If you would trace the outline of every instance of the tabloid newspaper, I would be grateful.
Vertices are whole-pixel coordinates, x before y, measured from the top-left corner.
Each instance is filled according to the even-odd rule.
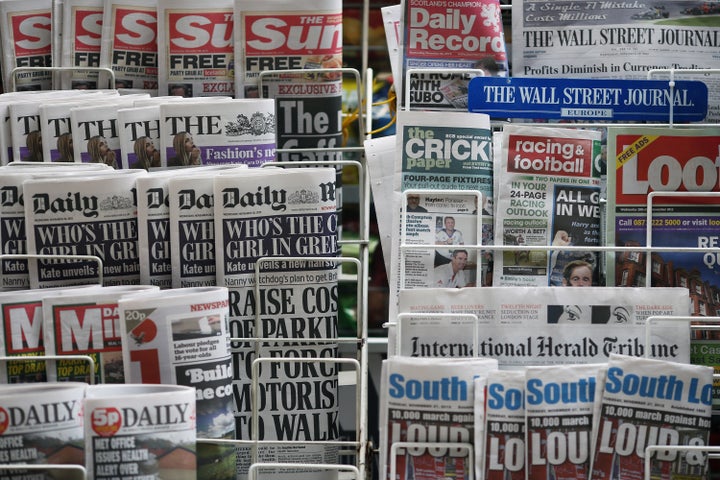
[[[460,447],[435,446],[431,444],[444,442],[473,445],[475,437],[475,402],[474,381],[476,377],[491,375],[498,367],[497,360],[486,358],[462,359],[419,359],[394,356],[383,361],[380,397],[380,474],[382,478],[391,478],[392,471],[391,466],[395,463],[395,476],[390,480],[430,480],[441,478],[461,480],[468,477],[468,471],[475,469],[467,448]],[[428,445],[415,445],[397,448],[393,457],[392,445],[399,442],[415,442]]]
[[[84,444],[82,407],[87,385],[83,383],[71,382],[18,385],[4,385],[0,392],[0,416],[3,420],[0,435],[0,464],[22,464],[83,465]],[[51,478],[46,472],[33,470],[4,470],[3,478],[10,480]]]
[[[234,31],[233,0],[215,0],[212,4],[200,3],[194,0],[157,0],[158,12],[158,51],[161,55],[158,64],[159,95],[171,94],[186,97],[195,97],[221,95],[234,97],[234,50],[233,35]]]
[[[68,289],[64,287],[54,288],[6,292],[0,293],[0,323],[2,327],[0,331],[0,356],[14,357],[13,356],[29,357],[45,355],[45,347],[43,335],[43,321],[42,300],[46,296]],[[42,382],[47,380],[46,367],[46,361],[21,360],[23,361],[9,361],[0,363],[0,384],[17,383]],[[72,287],[80,289],[89,287]]]
[[[601,189],[599,163],[601,156],[600,131],[513,125],[505,125],[502,133],[501,156],[495,161],[497,189],[495,244],[528,246],[528,250],[509,250],[495,256],[493,280],[495,286],[559,286],[569,283],[565,277],[565,267],[572,261],[584,261],[587,268],[592,271],[592,282],[584,285],[598,285],[598,258],[595,252],[562,251],[563,246],[599,246],[601,237],[600,196]],[[559,246],[558,250],[532,250],[533,246],[550,246]]]
[[[53,291],[42,296],[43,327],[42,331],[46,355],[88,355],[94,360],[95,370],[91,372],[89,363],[81,360],[53,360],[47,362],[47,376],[50,381],[75,381],[95,383],[124,383],[120,323],[118,313],[118,299],[125,295],[138,292],[159,290],[157,287],[147,285],[127,286],[68,288]],[[91,382],[90,374],[94,377]]]
[[[106,175],[88,175],[81,177],[46,179],[31,179],[22,184],[25,201],[27,244],[28,253],[58,255],[93,255],[102,259],[102,281],[105,286],[139,284],[139,270],[137,244],[137,207],[134,197],[135,179],[148,173],[140,170],[116,171]],[[31,288],[39,288],[94,283],[98,281],[98,263],[90,260],[43,259],[28,262]]]
[[[100,62],[104,0],[64,0],[62,4],[62,48],[60,67],[100,67]],[[70,72],[64,72],[61,76],[61,86],[63,90],[74,89],[95,89],[99,87],[97,71],[83,70],[74,70]]]
[[[650,445],[666,446],[677,445],[700,446],[708,445],[711,421],[712,387],[713,368],[644,358],[633,358],[621,355],[612,355],[608,361],[606,378],[603,385],[599,385],[596,400],[599,405],[598,429],[595,436],[592,469],[592,480],[617,480],[631,478],[645,478],[645,448]],[[681,479],[691,480],[708,478],[707,453],[694,451],[660,450],[652,454],[649,477],[660,480]]]
[[[117,114],[118,137],[120,146],[121,161],[120,166],[124,169],[131,168],[148,170],[161,167],[160,142],[160,108],[158,104],[153,106],[137,107],[118,109]]]
[[[121,158],[118,117],[118,109],[131,107],[135,99],[144,94],[121,95],[111,101],[106,101],[101,104],[92,106],[79,106],[70,109],[70,121],[75,161],[85,163],[103,163],[116,169],[121,168]]]
[[[185,385],[194,388],[197,402],[196,425],[198,438],[219,439],[235,439],[235,424],[233,410],[233,365],[230,348],[228,325],[228,290],[222,286],[199,288],[183,288],[124,296],[118,302],[123,349],[123,361],[125,369],[125,381],[129,383]],[[236,464],[235,447],[206,445],[198,451],[198,478],[234,478]]]
[[[100,66],[112,69],[115,77],[115,88],[129,88],[145,90],[152,95],[158,95],[157,0],[109,0],[104,3],[100,57]],[[103,77],[108,75],[100,75],[101,81]]]
[[[4,87],[4,91],[12,91],[13,70],[17,67],[52,67],[52,20],[51,16],[52,4],[51,0],[5,0],[0,3],[0,30],[4,32],[2,42],[2,68]],[[52,85],[52,79],[50,71],[34,71],[16,72],[15,77],[15,90],[19,91],[32,90],[50,90]]]
[[[525,391],[525,374],[523,370],[511,371],[498,371],[488,372],[487,378],[485,412],[485,427],[484,456],[484,475],[479,478],[486,480],[524,480],[526,476],[526,440],[525,405],[524,401]]]
[[[720,57],[718,53],[720,18],[711,3],[696,1],[668,1],[656,0],[612,2],[575,1],[563,0],[549,3],[544,0],[521,0],[512,2],[512,59],[513,75],[519,77],[540,77],[646,79],[650,69],[707,69],[720,67]],[[717,77],[712,75],[681,74],[683,80],[701,80],[708,84],[710,94],[707,121],[716,123],[720,118],[720,91]],[[642,105],[669,105],[668,99],[645,95],[637,101]],[[602,106],[603,99],[598,99],[594,106]],[[653,79],[670,78],[666,73]],[[680,78],[675,71],[675,79]]]
[[[410,89],[409,107],[416,109],[467,109],[468,83],[471,77],[476,75],[507,76],[508,65],[499,0],[484,0],[472,2],[433,1],[421,0],[403,0],[400,44],[403,76],[395,77],[398,86],[399,104],[405,106],[406,97],[404,92],[406,88]],[[410,85],[405,85],[405,73],[410,69],[434,69],[438,73],[417,74],[412,77]],[[474,69],[481,72],[453,74],[446,70]]]
[[[162,164],[169,167],[194,165],[244,164],[254,168],[275,159],[276,141],[276,122],[274,101],[270,99],[230,99],[221,101],[191,102],[174,102],[160,105],[160,147]]]
[[[217,263],[217,283],[229,289],[231,337],[249,340],[233,342],[234,392],[238,439],[249,439],[309,442],[340,440],[338,365],[330,360],[338,357],[338,298],[337,263],[330,260],[338,254],[337,224],[335,188],[335,168],[282,169],[269,167],[220,174],[215,177],[215,220]],[[338,446],[309,443],[289,448],[277,445],[261,445],[258,452],[263,461],[291,462],[301,458],[306,464],[338,462]],[[258,432],[252,432],[252,361],[259,357],[268,358],[258,373],[259,390],[257,394]],[[237,472],[245,479],[251,461],[250,447],[240,447]],[[277,471],[274,478],[296,478],[291,472]],[[328,261],[316,259],[304,260],[298,257],[328,257]],[[263,257],[277,257],[259,265],[258,260]],[[299,359],[288,363],[273,359]],[[256,264],[260,274],[255,276]]]
[[[526,466],[528,477],[534,480],[588,480],[590,471],[594,403],[600,373],[606,364],[590,364],[586,365],[558,365],[550,367],[529,367],[525,368],[526,380],[525,389],[526,439]]]
[[[125,385],[93,385],[88,387],[84,407],[85,465],[89,478],[96,480],[158,478],[171,478],[179,480],[191,480],[196,478],[196,410],[195,389],[183,386],[129,384]]]
[[[461,313],[477,315],[479,324],[476,355],[497,358],[502,365],[510,367],[604,362],[612,352],[638,356],[645,355],[645,320],[652,315],[688,315],[689,301],[686,288],[669,288],[574,287],[570,288],[542,287],[484,287],[456,289],[409,289],[400,292],[400,313]],[[690,322],[666,322],[653,328],[650,340],[650,356],[674,361],[689,362]],[[414,332],[406,328],[404,334],[418,337],[416,344],[418,349],[448,348],[453,345],[467,345],[467,337],[459,337],[445,345],[439,343],[431,328]],[[389,355],[393,353],[394,342],[388,342]]]
[[[393,203],[393,242],[391,252],[391,269],[388,273],[390,290],[390,319],[395,317],[398,289],[411,287],[402,283],[402,257],[406,257],[413,269],[413,286],[437,286],[433,268],[449,261],[454,245],[480,244],[478,230],[482,230],[484,243],[491,243],[492,215],[482,215],[484,223],[478,226],[482,207],[475,206],[473,191],[477,191],[489,202],[493,194],[491,137],[489,117],[483,114],[460,112],[412,112],[398,111],[397,153],[395,157],[395,192],[399,192],[398,201],[403,202],[401,193],[411,189],[458,190],[458,195],[428,194],[423,199],[431,202],[426,206],[421,198],[419,208],[406,209],[406,231],[402,232],[402,207],[400,203]],[[399,245],[404,235],[407,243],[431,245],[439,241],[446,246],[439,250],[436,266],[434,248],[411,249],[404,256]],[[479,249],[468,249],[466,258],[477,266]],[[456,226],[445,227],[446,217],[451,217]],[[465,284],[472,282],[466,278]],[[473,275],[478,286],[477,276]]]

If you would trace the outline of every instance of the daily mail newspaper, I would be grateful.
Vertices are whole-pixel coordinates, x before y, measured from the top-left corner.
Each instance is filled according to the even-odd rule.
[[[611,355],[607,367],[607,377],[603,385],[599,386],[596,398],[600,408],[598,427],[595,437],[592,470],[592,480],[617,480],[629,478],[642,478],[647,472],[650,477],[665,480],[680,478],[691,480],[708,478],[707,453],[692,451],[660,450],[652,454],[650,472],[645,471],[645,450],[648,445],[669,446],[681,445],[696,446],[708,446],[711,421],[712,387],[713,368],[644,358],[633,358],[621,355]]]
[[[692,69],[711,69],[720,67],[720,58],[718,54],[720,19],[715,13],[712,3],[694,1],[669,2],[658,0],[611,2],[575,1],[566,0],[549,3],[543,0],[521,0],[512,2],[512,58],[513,76],[526,77],[646,79],[649,70]],[[708,84],[710,94],[707,121],[716,123],[720,118],[720,90],[717,76],[675,72],[675,79],[700,80]],[[641,101],[648,105],[656,105],[665,99],[644,97]],[[669,79],[669,71],[661,75],[653,75],[653,79]],[[599,98],[594,103],[599,107],[603,105],[604,100]]]
[[[98,480],[108,478],[172,478],[180,480],[195,478],[197,465],[196,450],[196,411],[195,389],[183,386],[153,385],[93,385],[88,387],[83,411],[84,421],[84,434],[85,464],[89,478]]]
[[[215,220],[217,263],[217,283],[228,288],[230,303],[230,329],[232,337],[246,339],[233,342],[233,363],[236,369],[234,387],[236,419],[238,439],[249,439],[309,442],[339,440],[339,382],[338,365],[331,360],[338,357],[338,264],[331,259],[338,255],[338,243],[334,169],[321,167],[292,169],[267,167],[243,172],[225,172],[215,177]],[[310,444],[289,448],[276,445],[260,445],[258,454],[266,461],[293,461],[298,458],[308,463],[338,463],[338,446]],[[252,432],[252,362],[257,358],[266,358],[258,373],[258,432]],[[239,447],[238,470],[241,478],[245,478],[252,459],[250,447]],[[295,478],[296,474],[281,470],[274,473],[276,478]],[[301,257],[327,257],[328,261],[317,259],[305,260]],[[264,257],[273,257],[258,266],[258,260]]]
[[[689,363],[690,322],[668,322],[653,329],[649,345],[645,345],[645,320],[651,315],[688,316],[690,302],[685,288],[576,287],[572,288],[540,287],[484,287],[457,289],[408,289],[400,292],[400,313],[461,313],[477,315],[479,322],[476,356],[491,356],[498,359],[503,366],[512,367],[604,362],[612,352],[642,357],[648,348],[650,357]],[[467,338],[459,337],[440,346],[430,331],[417,332],[417,349],[428,349],[467,344]],[[394,342],[388,342],[389,354],[393,354]],[[413,336],[413,332],[406,329],[406,333]]]
[[[165,167],[197,165],[243,164],[254,168],[275,159],[276,141],[276,125],[274,100],[269,99],[233,99],[224,101],[190,102],[174,102],[160,105],[161,158]]]
[[[421,0],[402,0],[402,33],[400,40],[402,75],[394,78],[398,88],[399,105],[415,109],[467,109],[468,83],[471,77],[479,75],[504,76],[508,75],[508,63],[499,0],[484,0],[472,2],[433,1]],[[405,85],[405,75],[409,69],[431,69],[437,72],[412,75],[410,85]],[[472,73],[453,73],[446,70],[460,70],[474,69]],[[406,104],[405,88],[409,88],[409,105]]]
[[[493,176],[490,124],[488,115],[463,112],[422,112],[398,111],[397,153],[395,157],[395,189],[402,202],[402,192],[409,190],[457,190],[459,195],[425,195],[424,201],[432,200],[430,209],[425,204],[405,206],[405,232],[400,231],[403,224],[402,204],[393,204],[393,242],[391,252],[391,269],[388,273],[390,288],[390,319],[395,317],[398,290],[411,287],[402,283],[402,259],[411,255],[416,257],[407,259],[414,270],[412,278],[420,279],[421,285],[414,280],[414,286],[428,287],[437,285],[434,268],[448,263],[456,246],[478,244],[482,238],[477,235],[478,228],[488,233],[486,240],[491,239],[492,215],[482,215],[483,205],[477,206],[472,198],[479,198],[472,192],[479,192],[484,199],[492,199]],[[431,245],[439,243],[437,263],[433,248],[412,249],[404,256],[400,244],[402,237],[409,243]],[[466,263],[470,258],[477,266],[479,249],[466,250]],[[454,286],[464,286],[472,282],[466,278],[461,285],[458,281]],[[476,285],[482,284],[474,274]],[[479,225],[481,215],[484,223]]]
[[[473,444],[475,423],[474,412],[475,400],[474,379],[479,376],[488,376],[499,367],[496,360],[487,358],[461,359],[427,359],[407,358],[395,356],[383,361],[380,398],[380,475],[384,478],[391,478],[393,462],[395,475],[391,480],[430,480],[441,478],[462,480],[467,477],[469,471],[475,468],[467,446],[434,446],[433,443]],[[415,442],[428,445],[399,446],[392,452],[392,445],[399,442]]]
[[[112,69],[115,77],[115,88],[129,88],[146,90],[152,95],[158,95],[158,55],[157,32],[157,0],[111,0],[104,3],[100,57],[100,66]],[[101,80],[108,75],[100,75],[101,85],[108,80]]]
[[[137,244],[137,208],[133,193],[136,179],[148,173],[140,170],[114,171],[107,175],[88,175],[81,178],[30,179],[23,184],[23,193],[25,200],[27,247],[29,253],[59,255],[93,255],[101,258],[103,286],[139,284],[139,270]],[[39,288],[94,283],[98,281],[98,263],[90,260],[56,259],[29,261],[30,284],[32,288]]]
[[[83,403],[87,387],[85,383],[71,382],[18,385],[4,385],[0,393],[0,416],[3,420],[0,435],[0,464],[22,464],[83,465],[84,438],[83,433]],[[10,480],[25,478],[36,478],[37,470],[16,471],[4,471]],[[47,473],[43,472],[40,478],[45,478]]]
[[[126,383],[153,383],[192,386],[197,400],[196,425],[198,438],[221,439],[232,439],[236,438],[233,408],[233,366],[230,348],[228,325],[229,306],[227,289],[223,287],[183,288],[124,296],[118,302]],[[198,478],[209,478],[215,469],[219,478],[235,478],[227,474],[236,470],[235,447],[217,447],[210,445],[198,451]]]
[[[514,125],[505,125],[502,134],[502,153],[495,163],[498,189],[496,209],[495,244],[527,246],[527,250],[509,250],[495,256],[493,280],[495,286],[559,286],[571,283],[565,277],[567,265],[574,261],[583,261],[591,273],[593,282],[583,285],[598,284],[598,255],[590,250],[585,252],[561,250],[565,246],[599,246],[601,241],[600,186],[601,135],[600,131]],[[533,246],[551,246],[558,246],[557,250],[532,250]]]
[[[46,355],[88,355],[94,360],[95,370],[91,372],[88,362],[79,360],[53,360],[47,362],[47,376],[50,381],[90,381],[90,375],[94,377],[92,383],[124,383],[124,374],[122,358],[120,323],[118,312],[118,300],[124,295],[140,292],[158,290],[157,287],[146,285],[101,287],[67,288],[50,292],[42,297],[43,327],[43,336]]]
[[[100,62],[104,0],[65,0],[62,4],[62,40],[61,67],[100,67]],[[65,72],[61,75],[61,85],[64,90],[73,89],[94,89],[99,88],[97,71],[85,70],[77,70]]]
[[[0,318],[2,326],[0,330],[0,355],[9,357],[18,356],[25,357],[42,356],[46,354],[44,341],[42,301],[45,296],[53,295],[69,289],[70,287],[60,287],[44,289],[15,291],[0,293]],[[47,381],[46,368],[46,361],[41,360],[35,361],[26,360],[18,361],[10,361],[0,363],[0,384],[17,383],[42,382]],[[91,287],[71,287],[77,290]]]
[[[590,471],[592,434],[596,390],[601,381],[598,377],[606,364],[590,364],[586,365],[560,365],[544,367],[527,367],[525,371],[526,455],[526,466],[528,477],[534,480],[588,480]]]
[[[482,480],[524,480],[526,476],[526,445],[525,436],[526,432],[525,415],[525,374],[523,370],[515,371],[499,370],[487,373],[485,424],[486,435],[484,442],[484,470]]]
[[[4,31],[3,38],[2,73],[4,86],[3,91],[13,91],[13,70],[17,67],[52,67],[52,20],[51,16],[52,6],[51,0],[6,0],[0,3],[0,30]],[[16,73],[14,79],[15,90],[19,91],[30,90],[49,90],[52,86],[52,77],[50,71],[27,71]]]
[[[233,0],[215,0],[211,5],[200,3],[194,0],[158,0],[158,50],[160,57],[158,64],[159,95],[179,95],[185,97],[224,95],[234,96],[234,37]]]

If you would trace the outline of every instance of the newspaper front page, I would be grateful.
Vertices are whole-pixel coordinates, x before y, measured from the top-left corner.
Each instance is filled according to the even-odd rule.
[[[67,0],[62,3],[62,40],[61,67],[100,67],[100,60],[104,4],[103,0]],[[64,90],[73,89],[94,89],[101,88],[98,84],[98,71],[75,70],[70,72],[64,72],[61,76],[61,85]]]
[[[608,361],[607,376],[596,397],[599,407],[598,429],[595,436],[592,469],[592,480],[619,480],[629,478],[645,478],[645,448],[651,445],[666,446],[677,445],[700,446],[708,445],[711,421],[712,389],[713,368],[644,358],[633,358],[621,355],[612,355]],[[652,454],[650,477],[662,480],[680,478],[691,480],[708,478],[707,453],[694,451],[660,450]]]
[[[484,288],[403,290],[400,294],[400,313],[461,313],[477,315],[479,324],[476,356],[492,356],[508,367],[578,363],[596,363],[606,361],[612,352],[636,356],[645,356],[645,321],[650,315],[688,316],[689,302],[685,288],[576,287],[572,288],[540,287],[482,287]],[[667,322],[653,328],[649,348],[651,357],[682,362],[689,362],[690,340],[689,322]],[[410,351],[415,357],[421,349],[440,348],[430,330],[414,332],[406,328],[406,334],[419,337],[415,343],[419,351]],[[459,336],[451,344],[467,344],[467,338]],[[389,355],[394,353],[395,343],[388,343]]]
[[[83,465],[84,438],[83,433],[83,403],[87,387],[85,383],[71,382],[4,386],[0,391],[0,416],[2,428],[0,432],[0,464],[12,464]],[[46,472],[31,470],[4,470],[3,478],[11,480],[50,478]]]
[[[196,478],[196,411],[195,389],[183,386],[153,385],[136,385],[95,385],[88,387],[84,408],[85,464],[89,478],[96,480],[156,478],[170,478],[180,480],[192,480]]]
[[[526,478],[526,445],[525,436],[526,432],[525,411],[525,374],[523,370],[515,371],[507,371],[500,370],[488,373],[486,393],[485,432],[484,449],[483,453],[485,458],[483,480],[522,480]]]
[[[338,364],[330,360],[338,357],[338,267],[332,259],[338,255],[338,218],[336,212],[335,169],[322,167],[291,169],[269,168],[223,173],[215,177],[215,214],[217,265],[217,284],[229,288],[231,337],[249,340],[233,342],[234,392],[238,440],[293,441],[301,442],[300,446],[261,445],[258,450],[259,459],[271,462],[338,463],[338,447],[312,442],[340,440]],[[253,431],[251,379],[254,375],[251,363],[258,358],[269,359],[261,364],[256,376],[260,387],[257,393],[258,431]],[[252,460],[250,447],[239,447],[237,472],[245,479]],[[274,473],[274,478],[297,478],[290,471],[280,470]],[[312,478],[326,478],[326,474],[315,472]],[[268,260],[258,265],[258,261],[264,257]]]
[[[494,262],[493,284],[497,286],[560,286],[571,283],[565,277],[569,263],[582,260],[591,273],[591,282],[585,282],[583,286],[598,285],[598,258],[595,252],[562,251],[563,246],[599,246],[601,239],[600,195],[601,190],[599,164],[601,153],[600,131],[512,125],[505,125],[501,137],[501,156],[496,160],[497,202],[496,209],[498,221],[495,227],[495,244],[527,246],[527,250],[509,250],[497,255]],[[558,250],[532,250],[533,246],[550,246],[557,246]]]
[[[469,471],[475,468],[468,449],[461,446],[456,447],[415,445],[397,448],[393,457],[392,444],[399,442],[437,443],[443,442],[473,445],[475,423],[474,410],[475,404],[474,377],[488,376],[499,367],[496,360],[487,358],[461,359],[414,359],[395,356],[383,361],[380,400],[380,474],[382,478],[391,478],[391,463],[395,463],[395,477],[391,480],[430,480],[441,478],[461,480],[468,477]]]
[[[521,0],[512,2],[512,57],[513,75],[519,77],[602,78],[633,79],[646,79],[649,70],[690,69],[710,69],[720,67],[720,56],[718,52],[720,19],[712,3],[696,1],[668,1],[656,0],[609,2],[563,0],[550,2],[543,0]],[[710,94],[707,121],[716,122],[720,119],[720,94],[717,75],[681,74],[682,80],[701,80],[708,84]],[[635,100],[637,105],[670,105],[674,102],[682,102],[681,97],[671,100],[643,93]],[[604,100],[599,97],[593,100],[595,106],[604,106]],[[669,72],[665,74],[654,79],[669,78]],[[675,80],[680,78],[675,71]]]
[[[160,110],[159,105],[140,107],[135,107],[133,102],[133,107],[117,109],[117,123],[119,148],[121,156],[120,168],[126,169],[131,168],[148,170],[161,167],[160,138]]]

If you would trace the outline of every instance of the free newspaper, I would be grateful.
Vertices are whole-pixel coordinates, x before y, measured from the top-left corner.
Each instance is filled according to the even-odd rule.
[[[309,442],[289,448],[271,444],[259,446],[258,453],[263,460],[280,462],[301,458],[308,464],[338,462],[338,446],[317,444],[313,442],[339,440],[339,382],[338,364],[332,360],[338,357],[338,263],[331,260],[338,255],[338,218],[336,212],[335,169],[322,167],[284,169],[267,167],[243,172],[223,172],[215,177],[215,241],[217,256],[217,284],[228,288],[230,303],[230,329],[233,340],[233,363],[236,369],[234,387],[238,439],[247,440]],[[245,479],[252,460],[250,446],[239,447],[238,472]],[[252,378],[257,378],[260,387],[256,397],[258,430],[253,430]],[[274,477],[295,478],[291,472],[278,470]],[[257,358],[264,359],[256,373],[252,370],[252,362]]]
[[[451,109],[466,110],[468,103],[468,83],[471,77],[479,75],[504,76],[508,75],[508,63],[499,0],[485,0],[474,2],[428,2],[424,0],[403,0],[402,5],[402,15],[400,43],[402,66],[402,75],[394,78],[399,86],[399,104],[408,108],[419,109]],[[411,75],[410,85],[405,85],[405,74],[411,69],[430,69],[434,72]],[[467,73],[452,73],[447,70],[475,70]],[[406,104],[405,89],[409,89],[409,105]]]
[[[103,286],[139,284],[139,270],[137,244],[137,206],[134,197],[135,180],[147,172],[138,170],[116,171],[106,175],[87,175],[82,177],[30,179],[23,184],[23,193],[25,200],[27,247],[29,253],[70,256],[75,255],[92,255],[101,259]],[[99,263],[90,259],[36,259],[29,262],[30,283],[32,288],[97,283],[99,276]]]
[[[499,367],[497,361],[489,358],[455,359],[428,358],[423,359],[394,356],[383,361],[380,400],[380,476],[394,480],[430,480],[439,478],[456,479],[466,479],[469,471],[475,469],[467,444],[473,449],[475,423],[474,410],[475,404],[474,377],[489,375]],[[420,443],[406,446],[398,445],[393,452],[393,444],[401,442]],[[456,446],[441,446],[433,444],[446,442],[460,445]]]
[[[592,480],[617,480],[629,478],[641,478],[649,472],[649,477],[664,480],[679,478],[691,480],[708,478],[707,453],[695,451],[659,450],[651,453],[650,472],[645,471],[646,447],[651,445],[662,446],[708,446],[711,421],[712,387],[713,368],[645,358],[633,358],[621,355],[611,355],[607,365],[607,377],[596,393],[596,401],[599,405],[598,426],[593,444]]]
[[[199,3],[193,0],[158,0],[158,50],[160,57],[158,74],[160,95],[179,95],[185,97],[203,97],[220,95],[234,97],[234,65],[233,36],[234,28],[232,0],[218,0],[209,5]]]
[[[96,480],[116,478],[171,478],[181,480],[196,479],[196,412],[195,388],[183,386],[153,385],[93,385],[88,387],[83,411],[84,427],[85,466],[89,477]]]
[[[689,299],[685,298],[687,290],[683,288],[645,288],[591,287],[560,288],[552,287],[484,287],[457,289],[409,289],[401,291],[399,309],[400,314],[433,313],[476,314],[479,323],[476,355],[496,358],[505,366],[512,367],[577,363],[596,363],[606,361],[610,353],[616,352],[636,356],[644,356],[649,347],[649,356],[674,361],[689,362],[690,322],[666,322],[652,329],[649,345],[645,342],[645,320],[652,315],[688,315]],[[466,336],[459,336],[442,344],[431,329],[417,329],[404,329],[404,335],[417,336],[415,355],[424,350],[458,348],[469,343]],[[388,342],[389,355],[394,353],[395,343]]]
[[[60,63],[62,67],[100,67],[103,12],[104,0],[69,0],[62,3],[62,51]],[[98,71],[93,71],[77,69],[72,71],[61,73],[61,85],[64,90],[73,89],[98,89]]]
[[[569,284],[569,274],[581,260],[589,271],[592,282],[583,282],[583,286],[598,285],[598,257],[593,251],[563,251],[564,246],[599,246],[601,238],[600,199],[600,132],[591,130],[558,129],[546,127],[504,125],[501,139],[501,155],[495,161],[497,191],[495,244],[524,246],[528,249],[508,250],[495,256],[493,280],[495,286],[559,286]],[[533,246],[550,246],[558,246],[557,250],[532,250]]]
[[[484,472],[480,478],[487,480],[522,480],[526,478],[526,438],[525,405],[524,401],[525,393],[525,374],[523,370],[509,371],[499,370],[488,373],[487,377],[485,413],[485,428],[484,451],[480,453],[484,458]]]

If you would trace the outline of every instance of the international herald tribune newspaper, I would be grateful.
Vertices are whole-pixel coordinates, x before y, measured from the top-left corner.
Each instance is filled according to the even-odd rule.
[[[645,450],[648,445],[666,446],[677,445],[700,446],[708,445],[711,421],[712,391],[712,368],[643,358],[639,359],[620,355],[611,355],[607,365],[607,376],[596,397],[599,408],[598,428],[595,435],[592,469],[592,478],[602,480],[619,480],[627,478],[639,478],[648,473],[650,477],[665,480],[680,478],[691,480],[708,478],[707,453],[696,451],[659,450],[653,453],[650,462],[650,472],[645,472]]]
[[[397,448],[393,457],[391,450],[393,444],[399,442],[435,443],[441,442],[473,444],[475,423],[474,412],[475,400],[474,377],[487,375],[498,368],[497,360],[487,358],[459,359],[438,358],[428,359],[408,358],[395,356],[383,361],[380,400],[380,474],[388,479],[391,472],[391,462],[395,463],[396,480],[464,479],[475,465],[469,462],[469,450],[463,447],[431,446],[415,445]]]

